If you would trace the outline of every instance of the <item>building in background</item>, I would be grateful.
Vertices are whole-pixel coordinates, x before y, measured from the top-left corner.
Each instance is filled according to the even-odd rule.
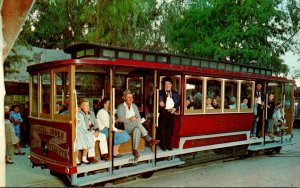
[[[5,87],[6,91],[5,100],[5,104],[10,106],[14,104],[18,104],[22,107],[24,107],[25,103],[29,101],[29,75],[26,70],[28,65],[58,60],[67,59],[71,58],[70,54],[63,53],[63,50],[44,49],[42,48],[33,47],[30,50],[24,47],[17,47],[18,54],[22,54],[28,56],[30,60],[28,60],[14,64],[13,68],[18,71],[15,73],[11,73],[5,76]]]

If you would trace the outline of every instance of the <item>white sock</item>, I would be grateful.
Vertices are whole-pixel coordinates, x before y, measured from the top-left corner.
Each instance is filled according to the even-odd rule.
[[[77,156],[76,161],[76,163],[79,164],[80,162]]]
[[[82,156],[82,161],[85,162],[90,162],[88,161],[86,156]]]

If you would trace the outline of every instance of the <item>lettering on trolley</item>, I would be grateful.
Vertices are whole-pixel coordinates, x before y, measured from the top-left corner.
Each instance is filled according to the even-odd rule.
[[[33,138],[31,142],[31,147],[40,147],[44,155],[48,155],[48,152],[51,151],[64,158],[68,158],[69,160],[69,148],[64,148],[59,145],[62,144],[66,144],[66,132],[63,131],[55,128],[47,127],[39,125],[33,125],[32,128],[32,136]]]

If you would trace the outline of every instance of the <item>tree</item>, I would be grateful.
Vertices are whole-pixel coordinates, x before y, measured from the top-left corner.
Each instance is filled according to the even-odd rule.
[[[279,57],[293,47],[293,41],[287,41],[283,47],[281,44],[286,41],[295,27],[299,27],[297,24],[291,27],[289,14],[278,6],[285,6],[281,1],[275,0],[259,1],[261,0],[239,0],[235,1],[229,0],[211,0],[207,1],[199,0],[191,0],[189,1],[181,1],[181,6],[185,7],[179,12],[173,9],[169,9],[165,25],[167,25],[166,32],[166,40],[170,48],[173,52],[190,55],[194,55],[233,62],[242,63],[248,63],[252,60],[256,60],[260,66],[272,67],[276,71],[283,73],[288,73],[288,68]],[[171,3],[170,8],[178,4]]]

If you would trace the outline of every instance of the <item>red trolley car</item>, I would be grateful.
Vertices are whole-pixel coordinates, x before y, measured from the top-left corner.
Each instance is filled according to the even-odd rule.
[[[271,148],[276,151],[280,151],[281,146],[292,143],[293,107],[294,101],[293,93],[295,82],[282,77],[272,76],[272,70],[252,65],[235,64],[207,59],[170,54],[114,47],[94,44],[80,43],[68,47],[63,50],[72,55],[71,59],[43,63],[29,66],[28,71],[30,75],[30,125],[31,129],[30,154],[30,159],[33,165],[47,168],[54,172],[67,175],[72,185],[79,186],[103,182],[132,175],[150,172],[160,169],[180,165],[186,163],[181,156],[209,150],[242,146],[251,151]],[[105,96],[109,96],[111,103],[110,121],[112,125],[116,106],[121,103],[122,92],[126,89],[130,89],[134,94],[134,101],[137,105],[142,116],[148,119],[144,125],[155,138],[158,117],[157,96],[162,80],[166,76],[170,76],[173,80],[173,86],[179,95],[180,106],[176,114],[172,139],[173,151],[162,151],[159,147],[146,145],[142,138],[139,147],[141,156],[136,162],[131,152],[131,141],[121,145],[120,152],[124,154],[122,158],[112,158],[112,134],[110,130],[109,141],[110,161],[100,161],[95,164],[77,166],[74,145],[76,134],[76,101],[80,98],[88,98],[92,104]],[[275,102],[282,102],[287,127],[286,134],[272,138],[266,137],[263,132],[261,138],[250,139],[250,132],[252,127],[255,81],[264,82],[264,90],[275,95]],[[214,95],[220,105],[221,109],[206,109],[206,97]],[[69,113],[60,114],[57,109],[65,104]],[[234,104],[227,105],[228,95],[234,99]],[[244,99],[248,100],[247,108],[241,108],[241,104]],[[193,101],[194,105],[190,105]]]

